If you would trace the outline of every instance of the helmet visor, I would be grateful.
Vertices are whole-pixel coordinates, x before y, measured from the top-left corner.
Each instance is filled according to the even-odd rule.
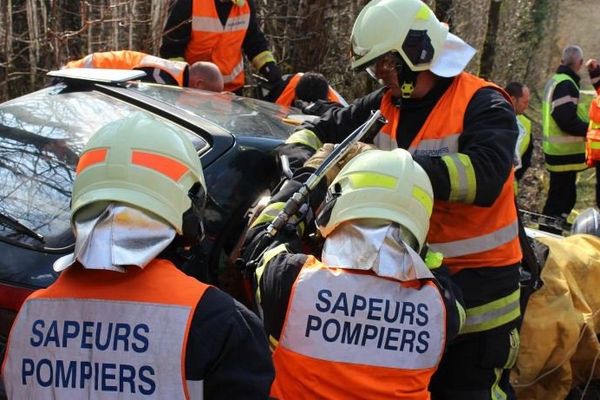
[[[383,74],[387,73],[395,69],[397,71],[401,71],[402,65],[401,59],[399,54],[395,52],[389,52],[376,58],[369,63],[364,66],[364,70],[375,80],[379,81],[378,73]],[[363,68],[358,69],[362,70]]]

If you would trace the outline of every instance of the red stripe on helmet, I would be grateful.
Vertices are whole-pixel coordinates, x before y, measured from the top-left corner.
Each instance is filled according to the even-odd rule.
[[[132,164],[152,169],[170,178],[175,181],[179,181],[184,174],[189,171],[189,168],[184,164],[172,158],[157,154],[137,150],[133,150],[131,160]]]
[[[85,169],[91,166],[105,161],[109,149],[103,148],[95,149],[86,152],[80,156],[79,161],[76,168],[76,175],[78,175]]]

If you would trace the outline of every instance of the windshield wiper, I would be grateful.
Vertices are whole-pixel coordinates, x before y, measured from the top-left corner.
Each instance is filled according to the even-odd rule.
[[[17,232],[24,234],[39,241],[42,243],[46,242],[44,236],[38,233],[31,229],[12,217],[0,213],[0,223],[13,229]]]

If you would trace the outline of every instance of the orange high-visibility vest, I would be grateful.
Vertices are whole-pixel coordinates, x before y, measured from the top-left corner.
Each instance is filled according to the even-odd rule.
[[[223,76],[225,91],[233,91],[242,87],[244,83],[244,64],[242,46],[249,24],[251,11],[247,1],[241,6],[233,5],[230,12],[225,25],[221,23],[213,0],[194,0],[192,11],[192,29],[191,36],[185,51],[185,58],[188,63],[192,64],[198,61],[210,61],[217,65]]]
[[[195,308],[209,286],[186,275],[167,260],[155,260],[144,268],[129,267],[126,273],[102,270],[87,270],[77,264],[62,272],[57,281],[49,287],[35,292],[26,300],[16,319],[10,334],[3,370],[8,398],[15,398],[110,398],[146,397],[184,399],[201,398],[202,381],[186,381],[185,372],[186,343]]]
[[[600,160],[600,94],[591,102],[589,110],[589,116],[590,120],[586,137],[586,164],[591,167],[594,167]]]
[[[140,52],[128,50],[121,51],[99,52],[90,54],[81,59],[69,62],[66,66],[68,68],[105,68],[124,69],[147,68],[153,68],[168,74],[176,81],[179,86],[185,86],[185,71],[188,66],[187,62],[167,60]],[[159,78],[155,76],[155,82],[162,83]]]
[[[435,199],[427,241],[433,250],[444,254],[444,263],[449,266],[452,273],[464,268],[508,266],[519,262],[522,258],[518,236],[516,208],[514,202],[514,172],[510,171],[499,196],[491,207],[481,207],[466,203],[452,202]],[[467,73],[458,75],[436,105],[409,147],[409,151],[414,155],[444,156],[459,153],[458,144],[460,135],[463,131],[464,115],[469,102],[477,90],[484,87],[497,88],[506,96],[502,90],[495,85]],[[375,139],[375,143],[381,148],[397,148],[396,135],[401,112],[392,102],[391,92],[387,91],[382,100],[381,111],[389,123],[384,126]]]
[[[273,355],[276,374],[270,395],[278,399],[348,399],[352,398],[422,400],[429,399],[428,384],[443,354],[446,338],[446,312],[444,302],[437,286],[430,280],[402,282],[394,279],[378,277],[371,272],[327,267],[310,255],[293,286],[280,339]]]
[[[289,81],[280,95],[274,103],[284,106],[292,106],[296,96],[295,90],[300,80],[304,73],[296,73]],[[337,92],[330,86],[329,87],[327,97],[328,101],[344,104],[345,102]]]

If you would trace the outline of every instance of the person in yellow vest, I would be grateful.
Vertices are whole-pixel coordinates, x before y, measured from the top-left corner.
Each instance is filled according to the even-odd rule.
[[[433,204],[433,192],[428,176],[406,150],[367,150],[350,159],[333,179],[327,191],[324,182],[310,196],[311,211],[300,218],[296,230],[289,229],[265,243],[263,239],[269,225],[286,202],[320,163],[311,158],[273,198],[250,228],[247,252],[260,254],[261,245],[269,249],[258,258],[257,281],[257,301],[272,348],[276,374],[271,393],[274,399],[429,399],[428,385],[447,344],[459,331],[464,315],[459,293],[450,280],[439,254],[431,253],[423,260],[418,253],[427,254],[425,241]],[[303,253],[300,242],[310,232],[311,216],[316,215],[317,228],[324,240],[321,257]],[[314,214],[324,199],[320,212]]]
[[[142,80],[158,83],[200,89],[217,92],[224,91],[223,78],[217,66],[209,62],[197,62],[190,65],[182,61],[167,60],[141,52],[129,50],[92,53],[80,59],[68,62],[64,68],[101,68],[124,69],[134,69],[146,72],[146,77]]]
[[[32,294],[23,305],[11,330],[2,371],[8,399],[74,399],[119,398],[207,399],[266,399],[273,377],[273,369],[267,342],[258,318],[226,294],[183,273],[173,262],[190,246],[196,245],[202,236],[202,215],[206,198],[206,188],[201,165],[194,146],[184,131],[139,112],[106,125],[91,138],[81,154],[74,183],[71,211],[72,224],[76,239],[74,253],[56,260],[54,270],[62,271],[55,283]]]
[[[531,129],[531,120],[524,115],[524,111],[528,108],[530,97],[530,91],[527,86],[519,82],[511,82],[506,85],[505,90],[509,95],[517,117],[517,122],[519,133],[515,150],[515,177],[518,181],[522,178],[525,172],[531,166],[531,158],[533,151],[533,145]]]
[[[346,106],[349,104],[345,100],[334,88],[329,85],[328,81],[322,74],[314,72],[308,72],[304,73],[300,73],[284,75],[280,84],[270,90],[264,100],[272,102],[284,106],[292,106],[301,109],[304,113],[312,115],[320,115],[332,107]]]
[[[546,84],[542,104],[542,116],[543,148],[545,160],[545,166],[550,175],[548,195],[542,212],[546,215],[559,218],[566,218],[572,210],[576,202],[576,183],[577,173],[586,169],[585,156],[585,139],[588,123],[583,115],[578,114],[578,104],[580,97],[580,77],[579,72],[583,64],[583,52],[579,46],[569,45],[563,49],[561,63],[552,77]],[[540,229],[555,233],[561,233],[558,229],[540,225]]]
[[[165,25],[160,53],[162,57],[170,59],[174,58],[184,60],[191,64],[198,61],[210,61],[218,66],[223,76],[226,91],[242,94],[244,82],[244,54],[250,59],[253,68],[266,78],[273,87],[281,80],[281,73],[269,48],[269,44],[258,24],[254,0],[174,0],[170,6],[170,14]]]
[[[432,381],[432,399],[489,399],[510,396],[509,372],[518,351],[519,289],[521,253],[513,184],[513,161],[518,132],[514,110],[506,93],[496,85],[463,71],[476,51],[440,23],[428,6],[420,0],[372,0],[361,11],[354,24],[351,37],[352,69],[365,69],[385,86],[354,101],[349,107],[332,110],[316,121],[306,123],[288,139],[280,151],[290,157],[290,164],[326,143],[338,143],[369,117],[371,110],[380,109],[388,121],[373,141],[381,149],[405,148],[427,173],[432,183],[434,195],[433,213],[427,240],[431,249],[442,253],[455,282],[461,287],[466,306],[466,322],[457,340],[450,344]]]

